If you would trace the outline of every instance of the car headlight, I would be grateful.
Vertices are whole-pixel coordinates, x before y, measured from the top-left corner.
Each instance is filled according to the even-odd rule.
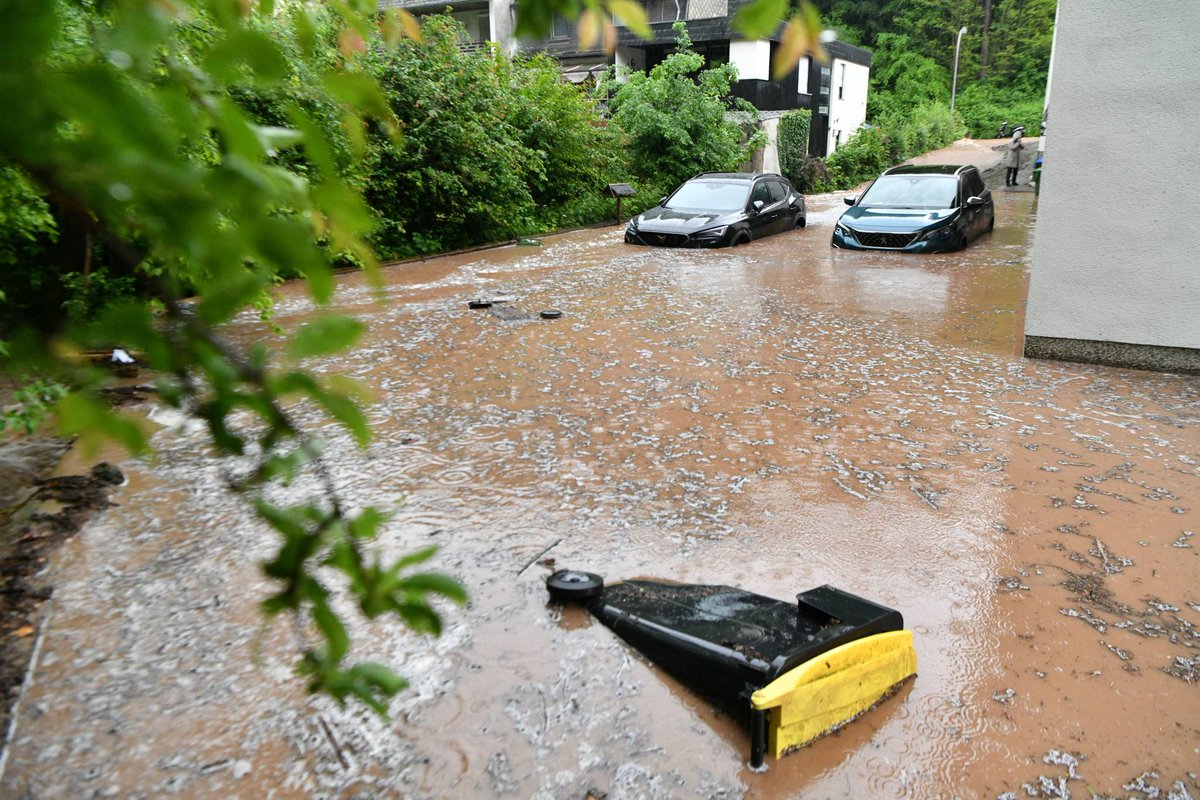
[[[855,237],[855,233],[853,230],[839,222],[835,226],[836,231],[842,235],[845,236]]]
[[[626,228],[627,232],[636,232],[638,228],[639,217],[632,217],[628,223]]]
[[[697,232],[694,236],[698,239],[715,239],[719,238],[725,234],[729,226],[720,226]]]
[[[949,225],[945,225],[927,232],[920,239],[920,241],[928,241],[936,239],[948,237],[953,231],[953,227]]]

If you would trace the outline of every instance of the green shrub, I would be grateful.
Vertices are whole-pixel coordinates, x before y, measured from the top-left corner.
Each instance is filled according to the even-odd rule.
[[[819,193],[831,191],[835,189],[832,172],[823,160],[812,156],[806,156],[804,164],[793,180],[793,185],[802,193]]]
[[[967,135],[977,138],[994,138],[1001,123],[1008,122],[1010,131],[1014,125],[1025,125],[1028,135],[1038,135],[1043,109],[1043,94],[1030,95],[1019,91],[1007,91],[985,84],[975,84],[968,87],[957,96],[956,111],[961,117],[967,129]]]
[[[825,159],[832,176],[832,180],[836,188],[847,188],[871,179],[891,165],[885,145],[884,131],[876,126],[861,129]]]
[[[777,133],[777,146],[781,172],[798,188],[803,180],[803,172],[809,159],[808,150],[811,126],[811,111],[806,109],[788,111],[779,119]]]
[[[756,114],[746,101],[736,100],[727,104],[731,86],[737,79],[736,69],[730,63],[703,70],[704,59],[691,49],[691,41],[683,24],[676,22],[677,50],[647,73],[633,71],[622,84],[611,73],[601,81],[598,92],[608,100],[613,122],[627,137],[629,162],[639,185],[651,196],[661,196],[701,171],[733,171],[749,160],[751,155],[766,139],[760,131],[747,136],[738,120],[727,113],[731,108]]]

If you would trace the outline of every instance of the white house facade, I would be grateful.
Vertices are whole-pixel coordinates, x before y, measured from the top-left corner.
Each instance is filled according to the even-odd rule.
[[[1024,351],[1029,356],[1200,374],[1200,188],[1200,49],[1195,42],[1200,26],[1200,3],[1195,0],[1157,0],[1132,7],[1122,0],[1059,4],[1052,59],[1043,168],[1033,246]]]

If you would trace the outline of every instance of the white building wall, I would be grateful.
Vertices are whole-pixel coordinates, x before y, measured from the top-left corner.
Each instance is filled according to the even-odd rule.
[[[1054,53],[1052,102],[1049,108],[1044,163],[1031,262],[1031,275],[1025,330],[1027,336],[1200,349],[1200,47],[1195,46],[1200,24],[1200,3],[1195,0],[1157,0],[1132,6],[1124,0],[1093,0],[1087,3],[1060,3]]]
[[[867,100],[869,84],[869,67],[838,59],[834,59],[831,66],[829,106],[829,130],[827,144],[827,152],[832,154],[838,145],[847,141],[866,122]]]
[[[511,56],[518,48],[518,44],[513,35],[515,25],[513,4],[511,0],[491,0],[488,11],[490,30],[490,40],[500,44],[504,52]]]
[[[778,132],[779,118],[772,118],[760,121],[760,128],[767,133],[767,142],[762,151],[761,163],[758,167],[759,171],[771,173],[781,173],[781,168],[778,153]]]
[[[767,40],[755,40],[753,41],[730,41],[730,64],[735,66],[740,80],[770,80],[771,52],[771,43]]]

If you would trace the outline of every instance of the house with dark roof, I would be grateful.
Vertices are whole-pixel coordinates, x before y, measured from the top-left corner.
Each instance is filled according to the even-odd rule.
[[[514,41],[515,4],[510,0],[464,0],[452,4],[442,0],[380,0],[380,8],[399,7],[416,14],[448,12],[465,25],[470,39],[463,47],[481,46],[486,40],[498,42],[506,52],[542,50],[559,60],[565,79],[578,83],[593,80],[613,64],[637,71],[649,70],[661,62],[676,48],[675,22],[684,21],[694,48],[709,65],[732,63],[740,76],[731,93],[752,103],[769,123],[788,110],[806,108],[812,112],[809,154],[824,157],[849,138],[865,122],[868,85],[872,57],[869,51],[836,41],[825,44],[830,60],[824,64],[808,57],[799,59],[795,69],[777,80],[771,76],[772,57],[781,45],[779,33],[757,40],[745,40],[734,30],[733,21],[739,9],[751,0],[643,0],[653,36],[646,41],[624,27],[618,27],[617,46],[611,57],[600,48],[580,49],[576,24],[557,18],[548,37],[541,42]]]

